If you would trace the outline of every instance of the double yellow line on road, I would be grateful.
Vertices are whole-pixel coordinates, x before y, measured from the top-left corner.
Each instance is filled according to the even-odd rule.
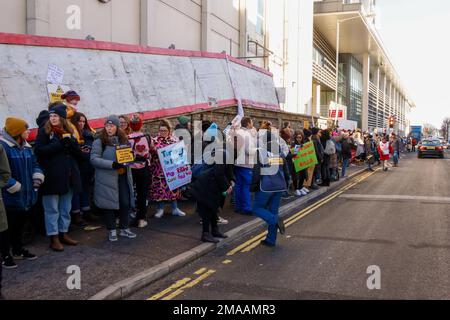
[[[194,279],[186,278],[179,280],[166,289],[158,293],[147,299],[148,300],[170,300],[181,294],[187,289],[191,288],[198,284],[216,272],[216,270],[210,269],[204,267],[193,273],[198,277]],[[326,197],[295,214],[284,221],[287,228],[288,227],[334,199],[346,191],[374,174],[378,170],[365,174],[360,177],[353,179],[353,181],[347,185],[336,191]],[[259,245],[262,238],[267,235],[267,231],[254,237],[227,253],[227,256],[231,256],[239,252],[248,252],[255,248]],[[232,262],[231,260],[225,260],[222,264],[228,264]]]
[[[315,203],[295,214],[284,221],[287,228],[288,227],[311,213],[334,199],[349,189],[366,179],[372,175],[379,170],[378,168],[375,172],[371,172],[367,173],[360,177],[354,179],[354,181]],[[227,256],[232,256],[239,252],[243,253],[248,252],[257,247],[264,236],[268,235],[266,231],[252,238],[246,242],[238,246],[232,250],[227,253]]]
[[[193,273],[200,276],[193,280],[190,278],[185,278],[181,280],[176,282],[172,285],[166,289],[158,293],[147,299],[148,300],[159,300],[157,299],[166,300],[170,300],[183,293],[187,289],[192,287],[198,284],[216,272],[216,270],[203,268]]]

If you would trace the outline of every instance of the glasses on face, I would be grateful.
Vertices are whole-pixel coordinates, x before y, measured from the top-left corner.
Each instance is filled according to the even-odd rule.
[[[160,132],[162,133],[169,132],[169,130],[165,128],[160,128],[159,131]]]

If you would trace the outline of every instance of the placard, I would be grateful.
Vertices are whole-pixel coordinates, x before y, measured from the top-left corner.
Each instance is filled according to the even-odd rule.
[[[120,164],[125,164],[129,163],[134,162],[134,154],[132,149],[130,146],[126,145],[127,146],[120,146],[116,147],[116,152],[117,162]]]
[[[48,67],[47,77],[47,81],[52,84],[60,84],[63,82],[64,72],[64,71],[57,66],[53,64],[49,64]]]
[[[297,152],[293,159],[296,172],[299,172],[305,169],[309,168],[318,164],[318,162],[313,142],[309,142],[305,144],[304,144]]]
[[[165,147],[158,150],[158,156],[168,185],[171,191],[172,191],[190,183],[192,179],[192,173],[187,156],[187,150],[184,141],[179,142]]]
[[[48,84],[47,87],[50,103],[59,102],[63,102],[63,99],[61,98],[64,93],[70,90],[70,87],[63,85],[52,84]]]

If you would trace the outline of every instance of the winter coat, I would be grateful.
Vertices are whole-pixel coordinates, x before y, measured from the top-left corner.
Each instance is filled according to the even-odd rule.
[[[351,146],[349,140],[344,138],[342,141],[342,149],[341,154],[343,159],[351,159]]]
[[[101,139],[96,139],[93,144],[91,155],[91,162],[95,170],[94,203],[98,208],[108,210],[120,210],[119,195],[119,174],[117,170],[112,167],[113,162],[117,162],[116,149],[116,145],[103,145]],[[127,175],[129,190],[131,207],[135,206],[132,174],[131,169],[127,166]]]
[[[90,161],[90,152],[88,153],[82,152],[84,161],[80,162],[79,166],[83,190],[90,190],[94,178],[95,170]],[[81,147],[89,147],[92,151],[92,147],[94,140],[94,133],[86,129],[82,131],[82,137],[83,143]]]
[[[5,151],[2,145],[0,145],[0,188],[4,188],[7,185],[11,175],[7,156]],[[0,232],[7,230],[8,226],[5,208],[4,207],[2,198],[0,192]]]
[[[26,142],[21,146],[7,133],[5,131],[0,139],[0,143],[3,147],[8,158],[11,172],[11,176],[6,186],[2,188],[2,192],[5,208],[21,211],[28,211],[37,201],[38,197],[38,193],[33,186],[33,178],[44,182],[44,175],[38,163],[31,146]],[[20,185],[20,189],[16,187]]]
[[[163,169],[159,160],[158,150],[165,147],[178,142],[178,139],[172,136],[165,138],[159,136],[153,139],[154,148],[151,149],[151,164],[149,169],[151,177],[151,182],[149,190],[149,199],[154,202],[169,201],[175,201],[181,198],[181,188],[171,191],[166,181]]]
[[[35,153],[38,159],[38,162],[45,175],[45,181],[41,187],[42,195],[66,195],[71,189],[74,194],[82,192],[81,178],[78,162],[84,161],[83,155],[75,138],[71,136],[71,143],[65,146],[60,138],[52,132],[48,135],[45,131],[45,126],[39,130],[35,143]]]
[[[320,141],[319,137],[315,136],[312,136],[311,141],[313,141],[315,149],[317,159],[319,163],[319,164],[323,161],[324,155],[324,149]]]
[[[331,139],[326,141],[326,146],[324,152],[325,154],[330,156],[336,154],[336,148],[334,143]]]
[[[199,176],[193,184],[191,190],[192,195],[196,201],[204,205],[213,211],[216,212],[218,208],[222,206],[225,199],[225,197],[223,193],[227,191],[231,185],[231,181],[236,181],[233,172],[233,165],[227,164],[224,160],[221,164],[214,163],[211,170],[207,170],[204,174]],[[222,152],[225,159],[225,153],[223,150],[215,152]]]
[[[398,152],[399,153],[401,149],[401,146],[400,139],[395,139],[391,144],[393,148],[393,152],[392,153],[394,152]]]
[[[380,156],[380,160],[382,161],[389,160],[390,158],[390,154],[393,153],[393,149],[392,145],[388,142],[385,143],[381,142],[380,143],[377,149]]]
[[[375,148],[375,144],[373,140],[371,139],[367,139],[365,140],[364,149],[366,156],[367,157],[374,154]]]

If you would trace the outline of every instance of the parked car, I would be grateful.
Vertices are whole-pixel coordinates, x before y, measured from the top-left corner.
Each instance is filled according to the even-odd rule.
[[[435,157],[444,158],[444,148],[442,144],[439,140],[423,140],[418,149],[418,158],[429,157]]]

